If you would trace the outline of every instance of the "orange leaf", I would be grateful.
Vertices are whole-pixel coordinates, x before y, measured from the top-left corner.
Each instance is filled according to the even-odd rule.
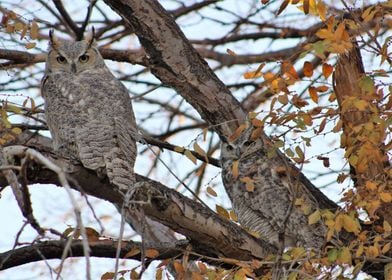
[[[288,5],[290,1],[291,0],[284,0],[281,5],[277,13],[277,15],[281,14],[283,11]]]
[[[327,120],[327,117],[323,119],[320,124],[319,128],[317,132],[317,134],[320,134],[325,128]]]
[[[185,150],[184,155],[195,164],[197,164],[197,158],[193,155],[191,151],[187,150]]]
[[[133,248],[128,252],[126,254],[124,257],[124,258],[128,258],[139,254],[140,253],[140,249],[135,247]]]
[[[325,62],[322,66],[322,72],[325,78],[327,78],[332,74],[333,70],[333,66],[330,65],[326,63]]]
[[[85,228],[85,229],[87,237],[88,240],[93,242],[94,241],[98,241],[100,236],[100,235],[95,229],[88,227]]]
[[[217,194],[209,185],[206,190],[208,194],[214,197],[217,197]]]
[[[216,205],[216,210],[219,215],[229,220],[230,219],[230,215],[228,211],[226,209],[219,205]]]
[[[316,86],[316,91],[320,92],[324,92],[328,91],[329,87],[327,86],[318,86],[317,88]]]
[[[226,50],[226,51],[229,55],[233,56],[237,56],[237,54],[233,51],[229,49]]]
[[[180,262],[176,261],[173,264],[176,272],[181,275],[183,275],[185,271],[183,266]]]
[[[390,193],[384,192],[380,192],[382,193],[379,193],[380,198],[383,202],[388,203],[392,202],[392,194]]]
[[[244,73],[243,76],[245,79],[254,79],[262,76],[262,73],[259,71],[251,71]]]
[[[303,9],[305,14],[308,14],[309,12],[309,6],[310,6],[309,4],[309,0],[304,0],[303,3]]]
[[[155,249],[147,249],[145,252],[146,257],[151,258],[155,258],[159,256],[159,251]]]
[[[245,124],[243,124],[239,126],[233,134],[229,137],[229,141],[233,142],[233,141],[237,139],[247,127],[247,125]]]
[[[299,76],[293,65],[289,62],[288,61],[284,61],[282,64],[281,69],[282,67],[282,72],[286,74],[288,77],[296,80],[299,79]]]
[[[285,105],[288,104],[289,101],[288,98],[287,94],[282,94],[284,95],[280,95],[278,96],[278,100],[281,104]]]
[[[312,63],[311,63],[307,61],[304,64],[303,68],[304,74],[304,76],[309,77],[311,77],[313,74],[313,67]]]
[[[309,94],[313,102],[317,103],[318,101],[318,95],[316,90],[313,86],[309,86],[308,90],[309,92]]]

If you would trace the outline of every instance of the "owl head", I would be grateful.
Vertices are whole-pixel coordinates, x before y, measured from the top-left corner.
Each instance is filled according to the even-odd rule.
[[[104,61],[94,43],[94,28],[92,31],[83,41],[72,41],[59,39],[54,36],[53,30],[49,32],[50,41],[46,64],[46,73],[62,74],[67,73],[73,75],[77,75],[86,70],[90,70],[96,68],[104,67]]]
[[[221,136],[221,161],[230,160],[237,160],[244,159],[249,156],[253,155],[261,149],[262,145],[262,140],[258,133],[254,133],[256,128],[248,122],[243,130],[240,129],[240,133],[236,132],[235,134],[228,138]]]

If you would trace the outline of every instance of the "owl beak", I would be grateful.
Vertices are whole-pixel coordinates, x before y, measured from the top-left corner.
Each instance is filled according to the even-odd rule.
[[[76,73],[77,70],[76,65],[77,64],[73,63],[71,65],[71,71],[72,73]]]

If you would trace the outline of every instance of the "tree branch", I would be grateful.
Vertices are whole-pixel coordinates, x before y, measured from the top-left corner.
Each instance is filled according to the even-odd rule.
[[[214,257],[221,256],[243,260],[248,260],[265,257],[269,254],[276,252],[276,248],[269,244],[254,237],[238,226],[219,216],[211,210],[171,189],[160,183],[140,175],[136,175],[137,184],[144,187],[138,188],[133,197],[132,201],[151,201],[141,205],[146,216],[165,225],[189,238],[191,244],[196,252]],[[99,179],[93,171],[74,165],[72,175],[69,181],[75,189],[119,205],[123,204],[123,196],[106,180]],[[38,150],[51,160],[59,163],[63,160],[54,155],[50,147],[50,139],[39,135],[33,135],[27,131],[20,135],[18,143]],[[38,183],[46,183],[59,185],[57,174],[32,163],[27,172],[29,184]],[[7,186],[6,178],[0,178],[0,186]]]

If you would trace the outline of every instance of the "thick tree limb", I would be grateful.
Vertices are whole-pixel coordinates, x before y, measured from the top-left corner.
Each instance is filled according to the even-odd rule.
[[[351,165],[351,177],[355,183],[359,195],[370,202],[372,197],[375,201],[380,199],[378,197],[378,192],[391,192],[392,179],[388,174],[390,171],[390,165],[384,143],[385,139],[385,126],[380,117],[381,113],[378,107],[378,101],[380,97],[376,92],[376,88],[365,84],[366,76],[360,52],[358,45],[354,41],[354,47],[345,54],[341,55],[338,60],[334,77],[334,87],[336,96],[339,104],[344,136],[341,143],[347,151],[346,155],[349,160],[357,157],[358,161]],[[392,204],[381,201],[381,205],[377,212],[381,218],[387,220],[389,224],[392,224]],[[366,182],[378,182],[379,185],[384,187],[376,188],[374,192],[365,187]],[[356,106],[360,102],[363,107]],[[368,209],[366,205],[364,209]]]
[[[32,262],[40,261],[44,259],[60,259],[66,246],[67,240],[59,240],[57,241],[50,241],[40,242],[27,246],[0,253],[0,270],[6,269],[20,265],[26,264]],[[89,242],[91,257],[115,258],[118,241],[110,240],[98,240]],[[159,244],[149,245],[145,249],[152,248],[159,251],[159,256],[154,259],[160,260],[178,257],[186,250],[187,242],[180,242],[171,244],[163,243]],[[141,259],[142,244],[140,242],[124,241],[121,244],[120,258],[125,258],[137,260]],[[81,240],[74,240],[66,257],[84,257],[83,245]],[[137,253],[130,256],[125,257],[125,255],[132,250]]]
[[[100,52],[105,59],[109,59],[114,61],[131,63],[133,64],[146,65],[146,60],[144,51],[138,50],[134,51],[130,50],[117,50],[104,48],[100,48]],[[22,64],[32,64],[45,62],[46,56],[47,55],[43,53],[37,54],[21,51],[12,50],[4,49],[0,49],[0,59],[9,60],[9,63]]]
[[[137,174],[137,182],[139,187],[132,199],[138,201],[152,201],[148,204],[142,204],[143,210],[146,216],[165,225],[189,238],[195,251],[204,254],[215,257],[219,256],[244,260],[250,260],[254,258],[262,258],[272,253],[276,252],[276,248],[254,237],[238,226],[220,217],[209,209],[171,189],[157,182]],[[124,196],[118,192],[110,185],[108,181],[99,179],[93,171],[85,169],[81,166],[73,166],[72,177],[69,181],[75,189],[122,206]],[[38,150],[52,160],[57,162],[61,161],[51,152],[50,139],[39,135],[32,135],[26,131],[20,137],[18,143]],[[27,171],[28,183],[49,183],[59,185],[58,178],[56,174],[33,163]],[[6,178],[0,178],[0,186],[7,186]]]
[[[231,95],[229,90],[224,85],[216,76],[203,59],[192,46],[178,27],[173,17],[167,12],[163,8],[157,1],[150,0],[142,1],[133,1],[129,0],[117,1],[106,0],[105,2],[121,16],[127,24],[129,24],[138,36],[142,45],[148,54],[149,64],[152,73],[158,77],[163,83],[170,86],[179,92],[199,113],[203,119],[216,126],[215,129],[221,133],[229,136],[244,119],[245,115],[236,99]]]

